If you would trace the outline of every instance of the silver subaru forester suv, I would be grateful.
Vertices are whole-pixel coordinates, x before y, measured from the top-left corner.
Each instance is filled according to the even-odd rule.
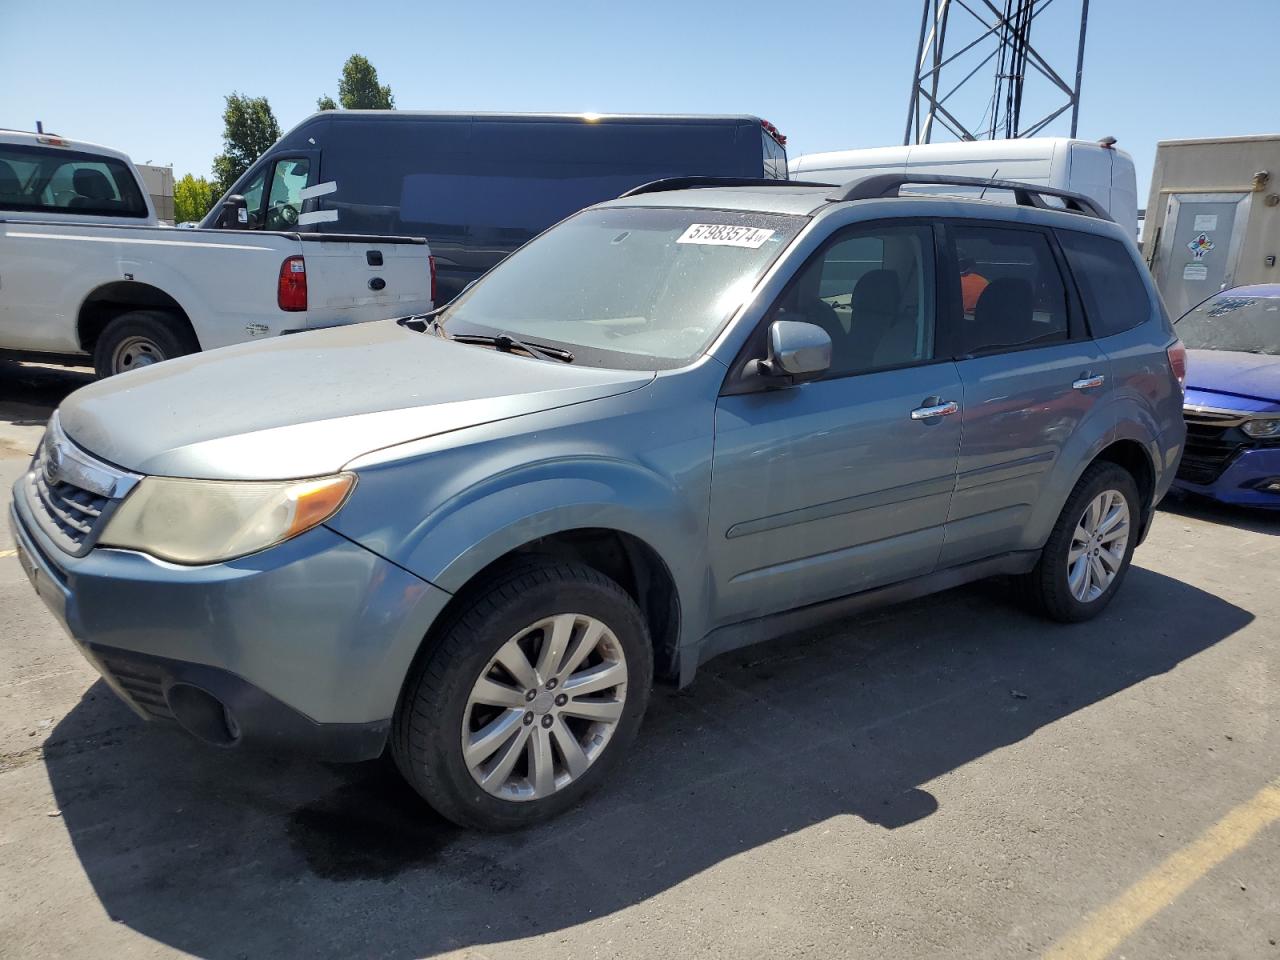
[[[561,812],[607,776],[635,738],[654,681],[690,684],[700,661],[731,648],[987,576],[1011,576],[1031,603],[1060,622],[1095,617],[1114,597],[1181,456],[1183,353],[1132,241],[1087,199],[1019,184],[983,183],[1017,202],[899,195],[907,177],[876,176],[841,187],[783,182],[662,181],[578,213],[535,239],[436,314],[303,334],[170,361],[78,390],[59,409],[10,509],[21,560],[37,591],[115,692],[143,718],[173,721],[208,743],[260,745],[342,760],[374,758],[386,750],[431,806],[458,823],[488,829],[514,828]]]

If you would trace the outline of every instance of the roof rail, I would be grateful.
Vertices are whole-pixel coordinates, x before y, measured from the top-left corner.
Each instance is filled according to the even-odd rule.
[[[768,178],[748,178],[697,176],[683,176],[656,180],[635,187],[619,195],[619,199],[650,193],[673,191],[704,187],[829,187],[835,184]]]
[[[917,173],[898,174],[892,173],[866,176],[844,184],[837,193],[827,198],[834,202],[893,197],[898,196],[901,187],[909,184],[955,186],[1002,190],[1012,192],[1018,205],[1047,209],[1059,209],[1109,221],[1113,219],[1095,200],[1075,192],[1015,181]],[[1055,197],[1064,201],[1064,207],[1060,208],[1046,203],[1044,197]]]

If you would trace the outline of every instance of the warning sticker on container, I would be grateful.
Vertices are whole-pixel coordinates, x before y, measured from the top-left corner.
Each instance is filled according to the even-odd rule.
[[[1191,252],[1195,260],[1199,261],[1204,259],[1205,255],[1211,251],[1216,247],[1216,243],[1204,233],[1200,233],[1197,237],[1187,243],[1187,247]]]
[[[1194,219],[1194,224],[1193,229],[1198,232],[1216,230],[1218,226],[1218,215],[1214,214],[1197,214]]]
[[[1183,280],[1201,281],[1206,280],[1208,275],[1208,267],[1202,263],[1189,263],[1184,266],[1183,275]]]
[[[755,249],[761,247],[775,232],[775,230],[722,224],[702,224],[694,223],[678,238],[677,243],[731,246]]]

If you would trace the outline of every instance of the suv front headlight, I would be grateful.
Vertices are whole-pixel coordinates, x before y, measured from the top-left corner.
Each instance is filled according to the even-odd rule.
[[[1241,424],[1241,429],[1251,437],[1262,439],[1276,437],[1280,437],[1280,418],[1250,419]]]
[[[137,485],[112,516],[100,540],[100,545],[138,550],[175,563],[193,565],[219,562],[250,554],[294,537],[326,521],[342,506],[355,484],[355,474],[343,473],[334,476],[294,481],[225,481],[146,477]]]

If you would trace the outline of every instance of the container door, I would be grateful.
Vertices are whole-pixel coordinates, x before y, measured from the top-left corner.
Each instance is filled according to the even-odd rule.
[[[1172,318],[1177,319],[1193,306],[1215,293],[1232,285],[1245,232],[1252,193],[1228,193],[1206,194],[1185,193],[1170,196],[1157,248],[1156,260],[1152,270]]]

